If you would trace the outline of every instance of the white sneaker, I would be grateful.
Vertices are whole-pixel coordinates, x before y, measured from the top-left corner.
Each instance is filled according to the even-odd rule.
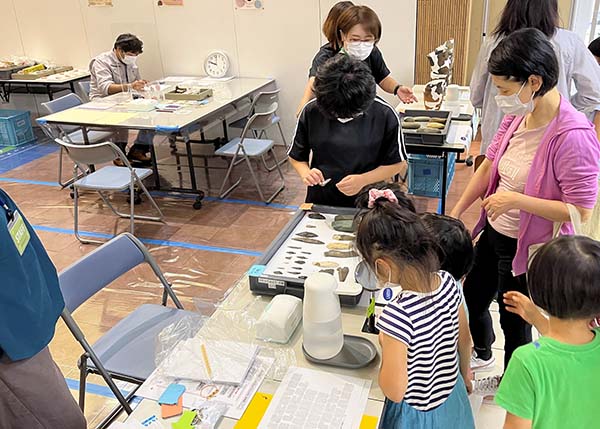
[[[478,357],[473,350],[470,362],[470,368],[475,372],[480,372],[489,371],[493,369],[495,365],[495,358],[493,354],[489,360],[485,360]]]
[[[471,393],[481,396],[486,400],[491,400],[495,395],[498,389],[502,376],[497,375],[495,376],[488,377],[481,379],[476,379],[472,381],[473,387],[473,392]]]

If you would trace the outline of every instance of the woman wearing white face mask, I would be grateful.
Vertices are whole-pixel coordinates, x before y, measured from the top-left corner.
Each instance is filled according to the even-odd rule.
[[[324,32],[329,42],[321,47],[313,60],[309,75],[309,80],[297,112],[298,115],[305,104],[314,97],[313,86],[315,77],[319,67],[331,58],[340,53],[346,54],[354,58],[365,62],[369,67],[378,86],[386,92],[393,94],[406,104],[418,101],[410,88],[400,85],[392,76],[384,61],[382,54],[376,45],[380,41],[382,30],[380,20],[374,11],[366,6],[356,6],[349,2],[338,2],[331,10],[324,25]]]
[[[562,234],[573,234],[567,203],[573,205],[580,213],[583,219],[587,219],[596,201],[600,153],[600,146],[592,124],[561,95],[556,87],[559,76],[558,60],[552,44],[540,30],[530,28],[516,31],[502,40],[491,54],[487,67],[497,90],[496,102],[506,115],[486,154],[486,158],[471,180],[452,212],[452,216],[458,218],[479,198],[483,198],[481,217],[473,232],[474,237],[481,234],[477,243],[475,264],[464,284],[464,293],[469,312],[474,351],[470,366],[478,372],[494,366],[491,346],[495,339],[488,307],[494,297],[512,291],[528,295],[525,276],[530,247],[551,240],[555,222],[566,222],[561,229]],[[500,323],[505,336],[504,357],[505,368],[515,348],[531,342],[531,326],[520,317],[506,309],[506,305],[499,299]],[[499,382],[498,376],[484,382],[488,389],[480,390],[481,394],[493,393]]]

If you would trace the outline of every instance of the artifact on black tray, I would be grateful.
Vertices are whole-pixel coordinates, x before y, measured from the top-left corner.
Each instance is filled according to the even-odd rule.
[[[309,244],[324,245],[325,243],[319,240],[318,240],[311,238],[295,237],[291,239],[293,240],[303,242]]]
[[[314,238],[318,237],[318,234],[311,232],[303,231],[305,232],[302,232],[296,233],[297,236],[307,238]]]
[[[312,264],[319,267],[328,268],[335,268],[339,267],[339,264],[337,262],[329,261],[321,261],[317,262],[315,262]]]
[[[348,250],[352,249],[353,245],[353,243],[349,242],[331,242],[326,245],[327,248],[331,250]]]
[[[320,213],[312,212],[308,214],[308,217],[311,219],[315,219],[324,220],[327,218]]]
[[[331,251],[327,251],[323,254],[327,257],[344,258],[346,258],[355,257],[359,255],[354,251],[353,250],[349,251],[345,251],[329,250]]]
[[[338,267],[337,270],[340,282],[344,282],[346,279],[349,273],[349,268],[347,267]]]
[[[322,269],[324,270],[320,270],[320,272],[325,273],[332,275],[334,274],[334,270],[332,269]]]
[[[343,234],[334,234],[333,237],[334,240],[343,241],[353,241],[355,240],[355,236],[351,235]]]

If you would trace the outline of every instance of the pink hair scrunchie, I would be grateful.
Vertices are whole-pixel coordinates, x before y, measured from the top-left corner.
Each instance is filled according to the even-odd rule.
[[[398,203],[398,200],[394,192],[389,189],[382,190],[373,188],[373,189],[369,190],[369,195],[368,208],[373,208],[377,199],[384,198],[393,203]]]

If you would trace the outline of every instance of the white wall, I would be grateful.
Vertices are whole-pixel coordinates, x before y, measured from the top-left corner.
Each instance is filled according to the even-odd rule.
[[[138,62],[145,79],[154,79],[173,74],[203,75],[202,64],[207,53],[215,49],[226,50],[231,60],[233,74],[249,77],[274,77],[281,88],[281,105],[282,121],[287,133],[291,134],[295,124],[294,112],[301,97],[312,58],[324,40],[321,33],[321,23],[336,0],[264,0],[265,10],[235,10],[233,0],[184,0],[184,7],[158,6],[156,0],[113,0],[114,7],[88,7],[88,0],[0,0],[0,7],[3,23],[0,27],[0,57],[10,55],[26,55],[86,69],[91,57],[112,48],[116,35],[125,32],[134,33],[144,41],[144,53]],[[378,13],[383,25],[383,36],[380,47],[393,76],[402,83],[410,85],[413,80],[416,25],[416,0],[391,1],[387,0],[366,0],[362,3],[371,7]],[[46,96],[14,96],[10,106],[0,104],[0,108],[19,108],[36,111],[40,102],[46,101]]]

